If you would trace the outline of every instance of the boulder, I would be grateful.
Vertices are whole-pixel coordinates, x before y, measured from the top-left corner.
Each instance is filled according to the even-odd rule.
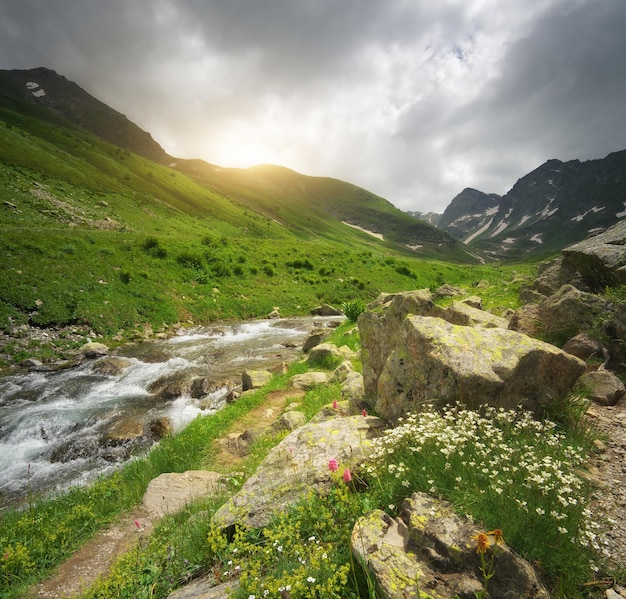
[[[168,595],[166,599],[228,599],[233,596],[233,592],[238,588],[239,584],[238,580],[234,580],[219,584],[216,584],[214,576],[207,576],[192,582]]]
[[[311,310],[311,314],[315,316],[342,316],[344,315],[342,311],[328,304],[324,304]]]
[[[307,420],[305,414],[299,411],[295,410],[290,410],[283,413],[278,423],[278,427],[284,430],[293,431],[305,424]]]
[[[474,308],[481,310],[483,310],[483,304],[482,300],[483,299],[478,296],[471,296],[461,300],[461,303],[466,304]]]
[[[466,302],[454,301],[450,306],[441,311],[440,317],[453,324],[466,326],[485,327],[489,328],[496,327],[508,329],[509,324],[508,320],[478,308]]]
[[[587,397],[596,403],[606,406],[613,406],[623,398],[626,394],[626,388],[619,378],[609,371],[601,369],[599,370],[585,373],[580,377],[579,382],[583,387],[589,390]]]
[[[400,516],[396,520],[379,509],[369,513],[357,520],[352,533],[352,551],[358,561],[363,564],[374,577],[384,596],[390,599],[406,599],[423,596],[433,599],[474,599],[484,591],[480,556],[476,551],[475,535],[481,532],[474,523],[457,515],[448,502],[437,500],[423,493],[415,493],[404,501]],[[529,563],[512,551],[503,540],[495,544],[494,537],[489,537],[491,544],[488,553],[489,561],[494,553],[494,573],[488,584],[486,596],[537,599],[549,599],[550,595]]]
[[[96,342],[88,342],[79,348],[79,352],[87,358],[92,359],[101,357],[107,355],[109,351],[109,347],[104,344]]]
[[[125,358],[112,356],[102,358],[93,364],[92,371],[95,373],[105,376],[118,376],[132,364],[131,360]]]
[[[318,328],[311,331],[305,340],[303,344],[303,352],[307,353],[314,347],[322,343],[326,336],[326,331]]]
[[[540,317],[540,310],[538,305],[534,304],[527,304],[517,309],[509,320],[509,329],[534,337],[539,335],[541,326]]]
[[[612,304],[596,295],[582,291],[571,285],[563,285],[558,291],[539,304],[539,311],[538,315],[542,334],[552,338],[564,338],[562,343],[578,333],[592,328],[598,318],[609,318],[614,310]]]
[[[211,496],[217,497],[226,491],[226,487],[221,482],[222,475],[216,472],[206,471],[188,471],[183,473],[165,473],[150,481],[142,500],[143,506],[152,517],[161,517],[167,514],[173,514],[178,512],[195,499]]]
[[[495,328],[486,329],[454,325],[439,318],[416,316],[408,316],[398,332],[395,343],[387,355],[375,388],[365,389],[366,399],[376,396],[375,411],[385,418],[396,418],[408,412],[419,411],[422,405],[435,400],[445,403],[462,402],[473,410],[486,405],[510,409],[521,404],[527,409],[537,412],[543,407],[564,397],[585,369],[585,362],[551,345],[510,330]]]
[[[408,314],[419,314],[425,316],[440,316],[443,310],[433,302],[432,295],[427,289],[398,294],[381,294],[357,319],[361,341],[361,356],[363,368],[364,385],[366,397],[374,402],[378,378],[383,368],[385,362],[398,335],[402,323]]]
[[[353,411],[361,411],[365,406],[364,378],[362,374],[352,370],[341,385],[341,400],[347,402]]]
[[[335,369],[332,373],[329,379],[331,381],[336,381],[343,382],[346,378],[354,369],[351,360],[344,360]]]
[[[457,287],[448,284],[444,284],[437,288],[434,293],[434,297],[439,298],[443,298],[459,296],[465,295],[464,294],[463,290]]]
[[[319,385],[326,384],[329,378],[329,374],[325,372],[316,372],[309,372],[298,375],[294,375],[290,380],[290,385],[296,389],[309,390]]]
[[[276,512],[286,509],[311,488],[321,492],[336,483],[328,467],[329,460],[335,458],[341,466],[350,466],[362,460],[371,450],[371,438],[377,435],[383,424],[379,418],[358,416],[343,417],[334,412],[331,418],[322,421],[315,419],[292,432],[270,451],[266,458],[238,492],[221,507],[215,515],[215,520],[225,527],[242,521],[249,526],[256,528],[265,526]]]
[[[564,263],[563,256],[560,256],[551,261],[539,264],[537,277],[532,287],[538,292],[545,296],[549,296],[556,292],[563,285],[570,284],[584,291],[589,291],[588,287],[576,269],[570,264]]]
[[[279,307],[274,307],[273,309],[267,316],[268,319],[279,319],[280,317]]]
[[[189,373],[177,371],[166,375],[154,381],[148,388],[148,392],[156,396],[160,400],[165,401],[177,398],[189,392],[191,386],[192,378]]]
[[[329,364],[336,363],[343,360],[343,354],[335,344],[329,343],[321,343],[310,349],[308,353],[307,362],[309,365],[322,364]]]
[[[242,372],[242,390],[244,391],[261,388],[268,384],[272,379],[272,373],[264,370],[251,370]]]
[[[40,360],[33,358],[26,358],[21,361],[20,364],[21,367],[32,369],[38,368],[42,366],[42,362]]]
[[[563,264],[572,268],[579,273],[592,292],[598,292],[609,286],[613,286],[626,283],[626,220],[622,220],[602,233],[568,247],[562,250]]]
[[[189,390],[189,395],[193,398],[198,399],[217,392],[227,389],[230,391],[234,385],[233,385],[231,381],[221,380],[223,381],[217,381],[209,377],[202,376],[198,376],[190,379]],[[227,394],[228,390],[223,392]]]
[[[593,357],[603,359],[603,349],[601,343],[585,333],[579,333],[567,341],[563,346],[563,350],[585,361]]]

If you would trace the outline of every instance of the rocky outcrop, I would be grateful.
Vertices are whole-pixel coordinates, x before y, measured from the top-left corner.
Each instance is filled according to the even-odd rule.
[[[592,291],[601,291],[606,287],[626,283],[626,220],[622,220],[604,232],[568,247],[562,250],[563,265],[572,269],[579,273],[582,278]]]
[[[264,461],[238,492],[219,509],[214,518],[225,527],[241,521],[252,527],[264,527],[276,512],[285,509],[309,489],[325,490],[333,483],[333,477],[328,467],[329,460],[334,458],[342,465],[354,464],[363,459],[370,452],[370,440],[384,424],[380,419],[373,417],[353,416],[343,417],[334,412],[330,419],[320,420],[326,417],[324,413],[291,433],[272,449]]]
[[[405,500],[399,518],[395,519],[378,509],[358,519],[352,533],[352,549],[355,556],[375,578],[378,586],[388,599],[407,599],[417,597],[429,597],[433,599],[475,599],[484,589],[484,581],[475,536],[480,532],[473,523],[458,516],[447,502],[438,500],[422,493],[415,493]],[[491,547],[487,548],[489,561],[494,555],[493,576],[487,583],[488,596],[536,599],[549,599],[549,594],[530,564],[517,555],[501,540],[496,545],[494,536],[487,536]]]
[[[521,404],[526,408],[535,411],[565,396],[585,369],[585,364],[577,358],[553,346],[513,331],[498,328],[488,329],[453,325],[439,318],[416,316],[408,316],[404,320],[384,361],[375,388],[365,389],[366,399],[375,398],[374,408],[383,418],[396,418],[407,412],[419,411],[423,404],[435,400],[445,403],[462,402],[471,409],[485,404],[508,409]]]

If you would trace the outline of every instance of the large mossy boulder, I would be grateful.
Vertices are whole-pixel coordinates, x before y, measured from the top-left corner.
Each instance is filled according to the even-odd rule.
[[[484,591],[481,557],[476,551],[477,545],[474,537],[481,532],[474,523],[457,515],[449,504],[422,493],[415,493],[404,501],[400,516],[396,520],[379,509],[369,513],[357,520],[352,532],[352,551],[356,558],[373,576],[382,595],[390,599],[409,599],[420,597],[435,599],[474,599]],[[489,548],[487,557],[490,561],[494,550],[493,577],[488,581],[487,596],[521,599],[549,599],[550,596],[531,565],[516,554],[504,542],[488,536]]]
[[[422,406],[435,400],[446,404],[460,402],[473,409],[486,405],[510,409],[520,405],[535,412],[565,396],[585,369],[584,361],[551,345],[514,331],[497,328],[481,328],[453,325],[440,318],[407,315],[395,336],[394,343],[387,343],[388,350],[374,388],[365,388],[366,398],[375,398],[375,411],[384,418],[394,419],[408,412],[419,411]]]
[[[215,516],[216,521],[225,527],[241,522],[255,528],[266,526],[275,513],[282,511],[295,502],[310,489],[322,491],[334,484],[333,473],[329,471],[329,460],[336,459],[341,467],[354,465],[362,460],[371,450],[371,439],[378,434],[384,423],[376,417],[350,416],[344,417],[334,412],[330,419],[320,420],[326,417],[325,413],[292,432],[270,451],[266,458],[238,492],[219,509]]]

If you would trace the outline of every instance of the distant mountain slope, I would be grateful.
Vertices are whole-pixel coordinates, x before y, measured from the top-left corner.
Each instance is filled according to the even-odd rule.
[[[447,234],[397,209],[388,201],[352,184],[330,178],[305,176],[283,167],[265,165],[244,169],[223,168],[198,160],[174,159],[147,133],[119,113],[90,95],[72,82],[45,67],[24,71],[16,70],[0,71],[0,106],[13,112],[66,126],[75,126],[92,133],[110,143],[162,165],[166,165],[191,178],[214,194],[214,201],[223,207],[226,202],[253,211],[303,236],[323,236],[335,239],[357,235],[378,239],[401,251],[423,257],[436,257],[465,262],[475,262],[474,253]],[[189,199],[179,195],[179,200],[188,203]]]
[[[578,160],[563,162],[553,158],[517,181],[511,190],[500,198],[496,195],[467,189],[455,197],[444,213],[438,226],[472,247],[484,251],[497,259],[517,259],[554,253],[569,245],[607,228],[626,216],[626,150],[609,154],[606,158],[582,162]]]
[[[142,130],[123,115],[92,96],[76,84],[50,69],[40,67],[28,70],[0,70],[0,105],[13,110],[46,119],[75,124],[111,143],[162,164],[167,162],[169,157],[163,148],[146,132]]]

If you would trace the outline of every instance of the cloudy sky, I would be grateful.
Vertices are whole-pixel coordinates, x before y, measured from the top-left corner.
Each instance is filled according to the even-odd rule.
[[[402,210],[441,211],[465,186],[502,194],[510,189],[516,180],[550,158],[592,160],[626,147],[626,0],[0,0],[0,69],[53,68],[148,131],[172,156],[201,158],[222,166],[248,166],[260,163],[281,164],[305,174],[336,177],[364,187],[388,199]]]

